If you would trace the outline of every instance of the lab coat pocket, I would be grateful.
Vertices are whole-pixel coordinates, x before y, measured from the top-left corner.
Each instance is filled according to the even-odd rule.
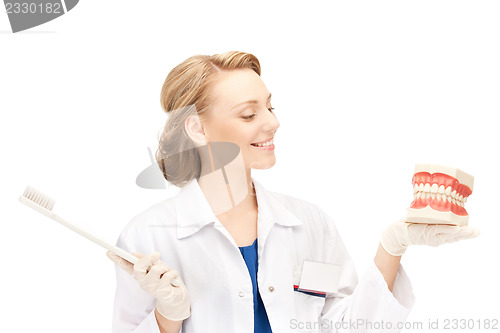
[[[296,315],[295,321],[302,327],[311,327],[318,324],[317,323],[321,315],[321,312],[324,306],[325,302],[325,297],[316,295],[302,291],[300,291],[294,288],[293,294],[295,303]]]
[[[325,303],[325,293],[317,290],[309,290],[300,288],[299,285],[303,276],[307,276],[309,273],[304,274],[304,265],[301,267],[295,267],[293,281],[293,298],[295,303],[296,315],[294,319],[297,323],[299,325],[303,327],[311,327],[311,325],[317,325],[317,322]]]

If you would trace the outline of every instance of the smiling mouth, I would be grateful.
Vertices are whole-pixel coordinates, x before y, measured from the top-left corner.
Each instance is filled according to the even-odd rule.
[[[251,145],[258,147],[267,147],[272,145],[273,143],[273,138],[269,139],[269,140],[257,143],[251,143]]]

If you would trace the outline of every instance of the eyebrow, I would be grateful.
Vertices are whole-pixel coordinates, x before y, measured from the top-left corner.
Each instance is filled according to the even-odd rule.
[[[244,104],[250,103],[255,104],[259,102],[256,100],[247,100],[249,101],[245,101],[237,104],[232,107],[231,110],[232,110],[238,106]],[[267,99],[268,102],[271,98],[272,94],[270,93]]]

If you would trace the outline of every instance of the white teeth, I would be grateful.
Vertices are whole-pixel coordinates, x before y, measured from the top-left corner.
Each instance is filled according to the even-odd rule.
[[[445,194],[448,196],[450,196],[452,191],[451,185],[450,187],[449,185],[446,189]]]
[[[415,183],[413,188],[414,194],[414,199],[437,199],[450,202],[464,208],[467,198],[460,194],[450,186],[446,187],[446,189],[444,185],[433,184],[425,183],[427,184],[421,183],[419,184]]]
[[[254,144],[255,146],[262,147],[266,147],[271,145],[272,143],[273,145],[273,140],[270,140],[270,141],[263,143]]]

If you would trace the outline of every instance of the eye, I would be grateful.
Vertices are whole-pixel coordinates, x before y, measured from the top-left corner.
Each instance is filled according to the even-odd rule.
[[[271,112],[273,112],[275,108],[272,107],[267,109]]]
[[[255,115],[258,113],[253,113],[252,115],[248,116],[244,116],[241,118],[246,119],[247,119],[247,120],[252,118],[256,116]]]

